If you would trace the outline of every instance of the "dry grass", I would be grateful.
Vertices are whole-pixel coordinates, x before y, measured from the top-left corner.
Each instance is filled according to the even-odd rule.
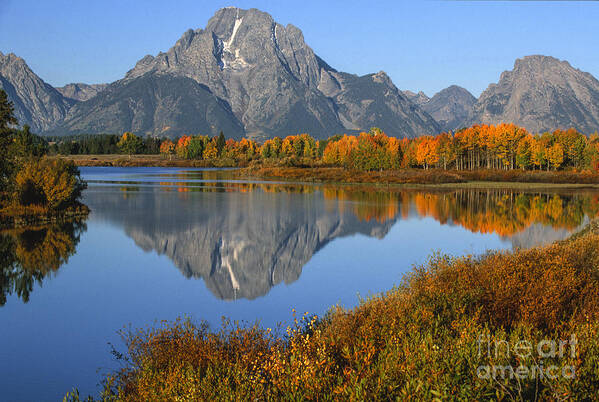
[[[599,186],[599,174],[587,171],[581,172],[567,171],[545,172],[491,170],[465,171],[430,169],[407,169],[370,172],[354,171],[337,167],[301,167],[267,166],[256,165],[241,170],[240,174],[280,180],[327,183],[367,183],[388,185],[393,184],[428,185],[449,185],[493,187],[498,182],[500,187],[505,185],[513,187],[534,185],[543,188],[568,186],[579,187],[594,187]]]
[[[406,169],[400,170],[376,171],[372,172],[354,171],[343,168],[335,167],[253,167],[244,170],[240,173],[245,175],[288,180],[308,182],[343,183],[364,183],[389,184],[432,184],[455,183],[464,183],[466,180],[461,177],[456,171]]]

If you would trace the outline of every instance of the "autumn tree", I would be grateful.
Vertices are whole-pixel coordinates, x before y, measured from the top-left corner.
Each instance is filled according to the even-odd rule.
[[[23,167],[17,172],[15,179],[15,191],[16,197],[22,205],[31,205],[33,204],[45,206],[55,210],[59,210],[72,205],[81,197],[82,191],[86,188],[85,184],[80,177],[79,171],[72,161],[66,161],[62,159],[43,159],[33,159],[24,163]]]
[[[143,145],[143,141],[141,138],[130,132],[125,132],[117,144],[117,146],[121,152],[130,156],[134,154],[137,154],[141,152]]]
[[[437,137],[436,150],[439,159],[439,163],[442,165],[444,170],[446,170],[450,164],[454,163],[456,157],[455,148],[453,147],[451,134],[446,133],[442,133]]]
[[[174,155],[176,146],[175,145],[170,139],[166,139],[161,143],[160,148],[160,154],[161,154],[166,157],[167,156],[171,159],[172,159],[172,155]]]
[[[584,162],[585,166],[588,166],[597,171],[599,171],[599,134],[595,133],[590,136],[585,146],[584,155]]]
[[[275,137],[265,141],[260,150],[261,157],[265,159],[274,158],[278,158],[280,157],[282,141],[279,137]]]
[[[537,166],[540,170],[545,166],[547,159],[547,151],[544,145],[538,137],[535,137],[532,143],[531,152],[531,162],[533,169]]]
[[[212,139],[207,145],[205,150],[204,153],[204,159],[213,160],[213,159],[217,159],[219,155],[217,144],[217,140],[216,139]]]
[[[323,153],[323,162],[334,165],[341,166],[348,166],[349,168],[350,162],[351,152],[356,146],[358,141],[356,136],[352,136],[344,135],[336,141],[329,141]]]
[[[587,140],[586,136],[583,135],[573,128],[566,130],[555,130],[553,133],[554,142],[556,142],[562,147],[564,155],[564,164],[566,164],[575,167],[582,167],[584,160],[584,151]]]
[[[176,153],[179,158],[188,158],[189,156],[189,147],[191,140],[191,136],[186,135],[182,135],[178,140],[176,146]]]
[[[271,143],[267,140],[260,148],[260,155],[262,159],[268,159],[273,157],[273,152]]]
[[[226,147],[228,156],[236,160],[249,160],[255,157],[258,153],[259,146],[253,141],[246,138],[244,138],[239,141],[235,141],[231,139],[227,141]]]
[[[202,159],[204,156],[204,152],[208,143],[212,140],[208,136],[202,135],[196,135],[192,136],[187,147],[187,157],[191,159]]]
[[[558,143],[556,143],[548,149],[547,154],[548,161],[550,162],[554,169],[555,170],[556,170],[560,167],[563,162],[564,158],[564,154],[562,146]]]

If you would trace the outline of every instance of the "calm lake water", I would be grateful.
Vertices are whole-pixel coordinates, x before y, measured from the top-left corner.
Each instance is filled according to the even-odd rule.
[[[111,356],[109,342],[123,350],[117,331],[129,325],[134,328],[186,316],[219,328],[222,316],[271,327],[292,321],[292,310],[322,315],[331,305],[355,306],[360,298],[392,288],[413,265],[422,263],[437,250],[451,255],[480,254],[489,249],[509,249],[548,243],[567,236],[599,213],[599,193],[587,191],[536,192],[462,189],[429,191],[413,190],[390,192],[321,185],[287,184],[246,180],[230,180],[231,171],[148,168],[82,168],[82,176],[90,183],[84,201],[93,211],[86,221],[58,226],[0,233],[0,400],[19,401],[61,400],[66,392],[77,386],[82,394],[97,393],[102,374],[117,366]]]

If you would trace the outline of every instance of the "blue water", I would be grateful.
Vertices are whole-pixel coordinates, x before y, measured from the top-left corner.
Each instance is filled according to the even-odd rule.
[[[422,263],[435,251],[457,255],[482,253],[489,249],[512,249],[512,239],[492,233],[480,234],[453,224],[442,224],[433,218],[420,216],[413,208],[407,215],[383,216],[378,219],[361,219],[354,211],[359,207],[369,207],[372,201],[329,199],[321,187],[274,191],[260,187],[261,181],[230,180],[227,172],[154,168],[82,168],[82,176],[90,182],[83,201],[93,209],[73,255],[55,272],[33,287],[27,304],[14,292],[0,308],[0,400],[13,401],[59,400],[75,386],[84,395],[97,393],[102,373],[117,366],[111,356],[109,343],[122,347],[117,331],[127,326],[135,328],[149,325],[158,320],[171,320],[185,316],[206,321],[218,328],[223,317],[271,326],[291,321],[293,310],[321,315],[332,305],[355,306],[360,298],[392,288],[413,265]],[[549,237],[556,235],[547,228]]]

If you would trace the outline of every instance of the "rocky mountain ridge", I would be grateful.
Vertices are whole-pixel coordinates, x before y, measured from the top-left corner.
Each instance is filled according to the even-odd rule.
[[[85,101],[92,98],[102,91],[107,88],[109,84],[94,84],[76,83],[72,83],[61,87],[56,88],[64,97],[78,101]]]
[[[15,115],[21,124],[28,124],[35,132],[43,132],[54,128],[65,116],[75,101],[64,97],[61,93],[38,77],[29,67],[23,59],[11,53],[5,55],[0,52],[0,87],[8,94],[8,98],[12,101],[15,111]]]
[[[188,30],[169,51],[153,56],[145,56],[120,80],[105,86],[71,84],[59,89],[63,101],[72,107],[56,119],[55,124],[41,127],[41,131],[58,134],[98,133],[132,131],[141,134],[176,136],[185,133],[217,134],[221,129],[232,138],[247,136],[258,139],[307,132],[320,139],[338,133],[366,130],[376,125],[391,135],[412,137],[437,131],[439,127],[432,117],[408,100],[384,72],[360,77],[337,71],[317,56],[305,42],[301,31],[291,24],[284,26],[275,22],[270,15],[255,9],[245,10],[230,7],[219,10],[209,21],[205,29]],[[30,120],[28,116],[22,115],[24,123]]]
[[[599,129],[599,81],[590,74],[574,68],[567,62],[548,56],[534,55],[515,60],[514,70],[502,72],[498,84],[491,84],[480,96],[466,122],[467,125],[480,123],[491,124],[510,122],[526,127],[530,132],[540,132],[573,127],[587,134],[593,133]]]
[[[55,89],[37,76],[22,59],[12,54],[0,55],[0,86],[6,90],[21,124],[28,124],[37,132],[54,135],[134,132],[141,135],[170,136],[198,133],[216,135],[222,130],[230,138],[250,137],[258,140],[307,132],[318,139],[341,133],[354,133],[378,126],[391,136],[410,137],[458,129],[472,124],[510,122],[523,126],[533,132],[573,127],[588,134],[599,130],[599,82],[592,75],[573,68],[569,63],[547,56],[529,56],[516,60],[513,71],[504,71],[497,84],[491,84],[477,100],[464,88],[453,85],[430,97],[422,92],[400,91],[384,71],[360,76],[334,70],[305,43],[302,32],[295,26],[278,24],[270,15],[255,9],[245,10],[229,7],[217,11],[204,29],[189,30],[165,53],[143,57],[121,80],[108,84],[89,85],[78,83]]]

